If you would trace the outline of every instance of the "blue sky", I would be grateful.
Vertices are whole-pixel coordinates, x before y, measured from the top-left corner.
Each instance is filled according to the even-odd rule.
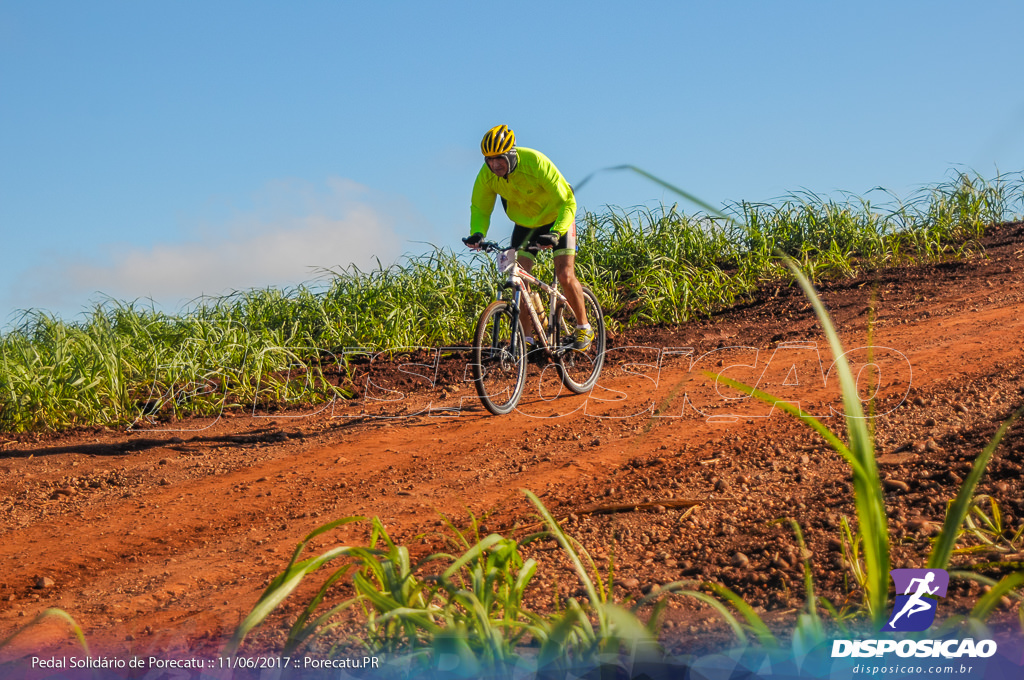
[[[986,177],[1024,169],[1024,97],[1020,85],[1024,2],[897,2],[513,2],[80,2],[0,1],[0,326],[15,322],[17,309],[42,308],[72,319],[104,294],[122,300],[148,298],[173,311],[196,296],[264,286],[292,286],[352,262],[362,267],[424,250],[424,242],[455,248],[467,232],[469,191],[480,164],[479,139],[493,124],[508,123],[521,145],[543,150],[573,183],[604,167],[632,163],[716,205],[742,200],[764,201],[798,190],[865,194],[878,185],[906,197],[922,185],[943,181],[953,169],[973,169]],[[577,196],[586,209],[674,202],[676,197],[636,175],[610,172],[597,175]],[[500,217],[491,228],[506,237],[510,226]]]

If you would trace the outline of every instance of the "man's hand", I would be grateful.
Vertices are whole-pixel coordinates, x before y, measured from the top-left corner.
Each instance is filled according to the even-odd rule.
[[[483,235],[478,232],[472,234],[468,237],[462,239],[465,245],[473,250],[477,250],[481,241],[483,240]]]

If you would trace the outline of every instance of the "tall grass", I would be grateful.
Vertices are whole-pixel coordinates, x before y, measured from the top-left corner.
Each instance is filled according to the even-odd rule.
[[[251,409],[312,402],[323,403],[346,395],[345,348],[385,348],[466,344],[479,312],[497,293],[497,279],[488,260],[436,247],[428,253],[364,272],[353,267],[325,272],[328,278],[320,287],[252,290],[201,300],[180,315],[169,315],[139,304],[110,301],[98,305],[79,321],[67,322],[40,311],[26,312],[0,339],[0,431],[53,430],[83,425],[124,425],[146,418],[218,413],[222,408]],[[795,259],[813,280],[844,276],[875,267],[960,256],[976,248],[986,226],[1005,219],[1024,206],[1021,177],[1004,175],[989,181],[959,172],[951,181],[923,189],[907,201],[891,201],[883,209],[852,195],[841,201],[804,192],[771,204],[738,203],[720,211],[687,215],[676,206],[629,212],[586,213],[579,217],[577,271],[602,301],[611,330],[641,324],[677,324],[721,310],[754,293],[765,282],[789,276],[772,256],[778,250]],[[550,277],[550,262],[539,273]]]
[[[222,653],[229,657],[237,654],[248,635],[301,586],[303,580],[326,570],[322,583],[290,627],[282,654],[315,651],[328,656],[348,652],[354,647],[371,654],[387,654],[395,664],[411,662],[410,677],[437,670],[446,659],[458,661],[455,677],[515,677],[527,665],[552,677],[568,677],[569,669],[590,668],[609,658],[635,657],[657,648],[653,628],[643,624],[637,614],[611,602],[610,589],[581,545],[567,535],[535,495],[525,490],[547,528],[518,540],[493,534],[480,538],[475,525],[470,536],[451,525],[460,554],[436,553],[413,562],[407,548],[394,543],[379,520],[374,518],[368,546],[337,546],[313,557],[299,559],[310,541],[339,525],[362,518],[346,518],[320,527],[300,542],[285,570],[271,582]],[[556,541],[579,580],[585,598],[570,597],[552,612],[541,613],[527,604],[527,595],[538,569],[538,562],[522,555],[522,549],[536,541]],[[337,636],[338,615],[351,609],[361,614],[363,633],[347,639]],[[354,595],[333,606],[327,601],[333,586],[347,581]]]

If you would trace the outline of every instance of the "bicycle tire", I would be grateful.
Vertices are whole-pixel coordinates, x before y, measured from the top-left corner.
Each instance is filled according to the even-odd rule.
[[[556,363],[559,376],[565,387],[575,394],[582,394],[591,390],[597,382],[604,361],[606,348],[606,333],[603,312],[593,292],[584,285],[582,289],[586,313],[588,320],[595,332],[595,336],[589,348],[585,351],[567,350],[562,352]],[[573,342],[573,336],[577,323],[575,314],[569,306],[560,300],[555,312],[554,340],[555,346],[560,348]]]
[[[513,314],[510,303],[499,300],[490,304],[480,316],[474,336],[472,367],[474,382],[478,395],[486,409],[494,415],[505,415],[514,410],[522,394],[526,381],[527,363],[523,328],[517,315]]]

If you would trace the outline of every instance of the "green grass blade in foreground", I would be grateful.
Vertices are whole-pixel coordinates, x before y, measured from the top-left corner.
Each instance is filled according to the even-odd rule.
[[[290,656],[310,640],[326,633],[338,625],[340,623],[328,623],[332,617],[358,603],[362,597],[357,596],[332,607],[309,622],[310,617],[315,608],[319,605],[319,601],[310,604],[289,631],[282,650],[282,656]],[[347,574],[347,570],[338,570],[324,587],[323,592],[335,581]]]
[[[710,606],[718,613],[731,629],[734,634],[739,640],[741,644],[747,644],[749,641],[747,634],[743,626],[731,611],[722,603],[720,599],[703,592],[687,590],[673,590],[674,593],[695,599]]]
[[[860,532],[864,538],[865,576],[865,604],[875,627],[883,626],[887,610],[889,559],[888,527],[882,490],[875,462],[873,441],[866,424],[855,381],[844,357],[844,351],[827,311],[811,284],[792,260],[784,257],[784,261],[791,270],[813,306],[835,357],[842,393],[850,446],[846,446],[820,422],[796,408],[769,395],[725,378],[718,378],[723,382],[774,405],[798,417],[817,431],[847,460],[853,470],[855,497]]]
[[[326,524],[316,529],[305,537],[298,545],[286,569],[270,583],[252,610],[240,624],[223,651],[221,656],[229,657],[234,655],[247,634],[260,623],[297,588],[306,575],[318,569],[329,561],[347,554],[353,549],[346,547],[338,547],[327,551],[319,556],[300,562],[296,561],[310,540],[325,532],[342,525],[361,520],[361,517],[347,517]]]
[[[703,585],[710,589],[719,597],[728,600],[746,620],[748,625],[761,644],[770,647],[776,647],[778,642],[761,618],[748,603],[732,590],[720,584],[712,582],[708,582]]]
[[[485,552],[489,550],[496,544],[502,543],[504,548],[510,540],[497,534],[490,534],[475,545],[470,547],[465,553],[452,563],[452,565],[445,571],[443,575],[445,579],[450,579],[471,561],[479,559]]]
[[[603,604],[607,617],[614,628],[617,643],[623,645],[635,655],[644,652],[650,652],[656,654],[660,651],[658,647],[655,633],[642,623],[633,612],[615,604]]]
[[[830,446],[840,454],[852,466],[855,476],[868,474],[861,459],[855,456],[851,450],[826,426],[813,416],[785,401],[732,379],[713,373],[705,372],[706,376],[712,378],[725,385],[734,388],[761,400],[799,419],[812,428],[826,440]]]
[[[949,508],[940,534],[929,557],[926,567],[934,569],[944,569],[948,564],[961,528],[969,511],[974,492],[996,448],[1013,423],[1024,411],[1024,406],[1021,406],[1004,422],[990,442],[976,459],[956,498]]]
[[[522,489],[522,491],[537,509],[552,535],[559,544],[573,565],[578,577],[583,585],[592,604],[596,607],[601,602],[596,587],[584,568],[580,559],[558,522],[553,518],[540,500],[529,489]],[[602,609],[597,607],[600,629],[603,633],[607,631],[608,621]]]
[[[803,564],[804,575],[806,611],[798,615],[798,622],[793,635],[792,647],[797,656],[802,656],[825,640],[825,631],[817,611],[817,599],[814,588],[811,560],[811,553],[807,547],[801,527],[795,519],[790,518],[789,521],[796,537]]]
[[[6,638],[0,641],[0,650],[4,649],[19,635],[34,626],[49,618],[55,618],[63,620],[69,624],[80,645],[87,656],[91,654],[83,632],[81,628],[70,614],[58,608],[49,608],[38,614],[27,624],[18,629]]]
[[[351,549],[347,547],[339,547],[330,550],[319,556],[299,563],[290,564],[287,569],[272,582],[249,614],[238,627],[222,654],[227,657],[233,656],[244,638],[252,629],[260,623],[297,588],[306,575],[318,569],[329,561],[347,554]]]
[[[783,258],[811,302],[828,341],[835,360],[841,386],[850,452],[860,464],[854,470],[855,503],[861,532],[864,538],[864,552],[867,575],[866,583],[866,601],[873,624],[879,628],[884,625],[887,612],[888,587],[890,564],[888,525],[885,511],[884,498],[875,460],[873,441],[866,423],[855,380],[844,355],[844,350],[827,311],[812,285],[791,258]]]
[[[539,668],[547,667],[565,657],[565,652],[572,644],[573,639],[579,635],[580,627],[586,623],[586,614],[573,597],[561,616],[556,615],[550,619],[550,625],[546,627],[546,634],[539,651],[538,662]]]
[[[970,613],[970,617],[982,621],[987,619],[995,608],[1001,604],[1001,598],[1009,594],[1024,584],[1024,571],[1017,571],[1006,576],[993,586],[990,591],[981,597]],[[1022,598],[1019,594],[1014,593],[1018,600]]]
[[[711,214],[726,220],[731,223],[735,223],[732,217],[692,194],[661,179],[633,165],[625,164],[604,169],[610,171],[629,170],[634,172],[675,193],[707,211]],[[596,173],[592,173],[578,184],[576,190],[578,190]]]
[[[937,639],[945,637],[958,630],[961,635],[965,626],[969,634],[979,637],[991,637],[990,631],[985,628],[983,617],[987,617],[991,613],[987,601],[983,606],[981,601],[987,599],[987,594],[981,598],[972,611],[967,615],[956,615],[948,617],[936,628],[931,630],[930,635]],[[974,582],[991,590],[995,588],[1013,575],[1009,575],[1000,582],[983,574],[972,571],[958,571],[952,570],[948,572],[950,579],[957,579]],[[1007,586],[1007,591],[1000,591],[1000,597],[1009,594],[1021,600],[1021,594],[1012,591],[1013,584],[1011,580]],[[1020,621],[1024,628],[1024,609],[1019,609]],[[999,597],[990,600],[993,606],[999,603]]]

